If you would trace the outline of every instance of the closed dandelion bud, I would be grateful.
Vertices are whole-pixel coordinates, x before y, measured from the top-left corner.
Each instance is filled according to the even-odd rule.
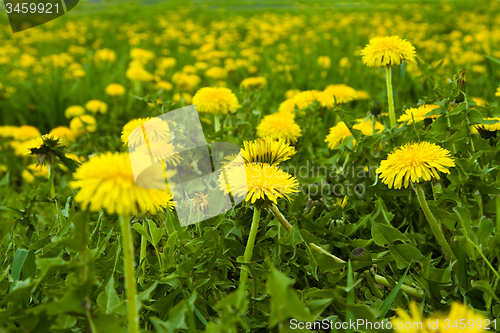
[[[464,94],[460,94],[456,97],[455,101],[456,103],[460,103],[464,101],[465,100],[464,95],[466,93],[467,82],[466,79],[466,69],[455,75],[453,81],[456,81],[458,87],[460,91],[464,93]]]
[[[373,115],[377,116],[381,114],[382,110],[382,105],[380,101],[378,100],[374,100],[371,102],[370,109],[370,113]]]
[[[351,253],[351,257],[350,257],[352,261],[372,261],[371,253],[370,252],[363,248],[355,248]]]

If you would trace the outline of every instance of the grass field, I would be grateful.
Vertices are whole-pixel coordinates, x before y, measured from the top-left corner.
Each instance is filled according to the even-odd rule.
[[[500,184],[498,138],[500,114],[500,1],[309,1],[144,1],[82,1],[66,15],[41,26],[13,34],[1,3],[0,35],[0,332],[443,332],[495,332],[499,315]],[[172,183],[164,190],[139,188],[130,162],[143,149],[165,166],[186,166],[161,178],[191,179],[205,175],[199,152],[179,153],[194,142],[188,135],[192,123],[177,123],[175,133],[160,126],[147,131],[165,113],[192,104],[196,106],[206,142],[213,148],[219,142],[230,142],[242,148],[241,164],[223,164],[231,186],[226,187],[222,177],[182,192]],[[244,201],[221,215],[215,192]],[[183,226],[180,210],[201,222]],[[151,153],[154,144],[159,144],[163,151]],[[341,326],[359,320],[360,325]]]

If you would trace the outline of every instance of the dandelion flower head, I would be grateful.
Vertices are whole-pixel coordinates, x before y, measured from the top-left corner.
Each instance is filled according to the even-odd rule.
[[[434,177],[440,179],[439,172],[450,173],[448,168],[456,166],[449,150],[428,142],[414,142],[408,143],[395,149],[388,155],[387,159],[381,162],[380,166],[377,170],[383,183],[390,188],[400,189],[403,185],[407,189],[410,180],[416,184],[422,180],[429,181]]]
[[[401,65],[403,61],[413,62],[415,58],[415,48],[411,43],[397,36],[388,36],[384,37],[376,37],[371,39],[369,43],[361,52],[363,63],[370,67],[379,67],[397,65]]]
[[[278,112],[270,115],[265,116],[260,123],[257,128],[257,135],[262,138],[265,137],[270,136],[275,139],[284,138],[286,141],[294,143],[298,141],[298,138],[302,136],[302,131],[300,127],[294,120],[294,115],[287,113],[282,112]]]

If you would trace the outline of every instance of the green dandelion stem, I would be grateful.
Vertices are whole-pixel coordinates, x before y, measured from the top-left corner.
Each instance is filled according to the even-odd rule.
[[[214,130],[216,134],[219,130],[220,131],[221,126],[220,119],[218,115],[214,115]]]
[[[133,245],[130,222],[128,216],[120,215],[122,234],[124,258],[125,280],[125,286],[127,302],[127,312],[129,333],[139,333],[139,319],[136,298],[137,291],[134,265],[133,250]]]
[[[496,200],[496,218],[497,228],[496,232],[499,237],[500,235],[500,195],[497,195]]]
[[[446,255],[450,261],[455,261],[456,258],[451,249],[450,245],[448,244],[439,224],[433,215],[426,201],[425,196],[423,189],[420,184],[416,183],[415,187],[418,199],[419,202],[428,221],[432,231]]]
[[[386,77],[387,93],[389,109],[390,123],[391,127],[392,127],[396,126],[396,118],[394,106],[393,92],[392,85],[392,76],[391,69],[390,65],[385,67],[386,71]]]
[[[141,85],[139,81],[135,81],[134,84],[134,91],[135,95],[139,96],[141,91]]]
[[[142,234],[141,236],[141,240],[140,255],[140,259],[139,261],[141,266],[142,272],[143,275],[138,279],[141,284],[144,280],[146,265],[146,261],[145,261],[147,250],[147,240]],[[145,230],[149,229],[150,228],[146,228],[146,223],[143,218],[142,224]]]
[[[273,214],[278,220],[285,229],[289,232],[292,228],[292,226],[286,219],[275,204],[271,204],[270,209]],[[334,259],[337,263],[346,263],[345,261],[335,256],[314,243],[308,243],[308,244],[311,248],[317,252],[319,252],[329,256]]]
[[[365,280],[366,280],[373,295],[378,298],[382,300],[384,299],[384,295],[380,289],[379,288],[373,277],[372,273],[368,270],[367,270],[363,273]]]
[[[254,207],[254,212],[250,232],[245,250],[244,255],[244,262],[247,263],[251,261],[254,246],[259,224],[261,208]],[[246,270],[242,270],[240,277],[240,288],[245,289],[248,278],[248,273]]]
[[[423,300],[424,296],[418,289],[403,284],[400,289],[409,296],[416,300],[421,301]],[[376,283],[387,288],[394,288],[394,286],[384,277],[373,273],[373,277]]]
[[[51,183],[50,194],[53,201],[54,199],[54,212],[57,217],[57,229],[59,230],[61,226],[61,218],[62,218],[59,213],[58,215],[58,210],[57,201],[55,197],[54,176],[55,176],[54,171],[51,164],[47,162],[47,166],[48,178]]]
[[[96,333],[99,331],[96,328],[91,312],[87,309],[86,311],[86,315],[89,323],[90,331],[92,333]],[[89,304],[90,304],[90,302],[87,298],[86,302]],[[62,1],[63,3],[65,2],[63,1]]]

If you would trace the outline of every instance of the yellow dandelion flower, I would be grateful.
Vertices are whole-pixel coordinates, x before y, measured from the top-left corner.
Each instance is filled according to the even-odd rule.
[[[96,122],[95,118],[90,115],[84,115],[77,117],[73,118],[70,122],[69,127],[75,136],[78,137],[86,133],[87,132],[91,133],[95,132],[97,128],[96,126]]]
[[[452,333],[466,332],[471,333],[480,333],[488,331],[483,328],[486,318],[482,315],[480,313],[476,313],[473,308],[467,306],[458,302],[454,302],[451,304],[451,308],[447,316],[442,316],[439,321],[441,327],[441,322],[444,326],[447,322],[450,329],[445,329],[444,331]],[[462,325],[465,321],[466,327],[465,330]],[[470,325],[470,320],[475,324]],[[483,325],[478,325],[479,322],[483,323]]]
[[[409,304],[410,314],[400,308],[396,309],[397,316],[390,319],[392,325],[397,333],[430,333],[437,332],[436,330],[432,330],[428,328],[427,321],[424,320],[421,314],[418,306],[416,302],[412,301]]]
[[[165,91],[169,91],[173,89],[173,85],[170,83],[166,81],[159,81],[156,85],[156,89],[163,89]]]
[[[197,71],[198,70],[206,70],[209,66],[209,64],[205,62],[201,61],[194,63],[194,66]]]
[[[14,148],[14,151],[15,155],[20,156],[31,154],[31,149],[36,148],[40,148],[40,147],[43,143],[40,136],[39,138],[37,138],[21,142],[13,142],[12,148]]]
[[[95,212],[104,209],[110,214],[114,213],[128,215],[149,211],[154,214],[157,210],[149,191],[136,185],[129,155],[125,153],[114,153],[109,152],[94,156],[80,166],[73,175],[74,180],[68,184],[74,189],[79,189],[75,197],[75,201],[81,204],[83,209],[88,209]]]
[[[8,138],[10,137],[14,137],[16,132],[18,129],[18,127],[16,126],[12,126],[6,125],[8,126],[0,126],[0,137]]]
[[[329,96],[335,96],[335,98],[338,104],[343,104],[351,101],[357,99],[358,95],[358,94],[355,89],[344,84],[332,84],[328,86],[324,89],[324,93],[328,95]]]
[[[149,192],[150,195],[154,206],[157,212],[161,212],[165,211],[166,207],[169,211],[172,211],[173,207],[174,207],[175,203],[171,194],[168,190],[150,189]],[[148,209],[149,211],[149,206]]]
[[[290,89],[285,92],[285,98],[290,99],[297,95],[301,92],[299,89]]]
[[[294,116],[295,116],[295,109],[296,105],[295,98],[293,97],[284,101],[280,104],[278,108],[278,112],[288,113]]]
[[[143,68],[141,67],[130,67],[126,72],[126,77],[130,80],[136,82],[148,82],[153,80],[154,76]]]
[[[108,108],[107,104],[101,101],[97,100],[91,100],[86,103],[85,108],[93,114],[95,114],[98,112],[102,114],[104,114],[106,113]]]
[[[480,131],[495,132],[499,130],[500,130],[500,117],[489,117],[487,118],[482,118],[485,120],[495,120],[499,121],[499,122],[492,124],[485,124],[475,125],[471,126],[471,132],[472,134],[476,134],[480,132]]]
[[[135,145],[136,148],[133,152],[133,154],[142,154],[146,160],[152,159],[155,162],[161,161],[163,160],[167,163],[174,166],[179,165],[182,158],[178,153],[175,148],[175,146],[171,143],[170,134],[167,138],[160,137],[165,134],[165,133],[161,131],[155,131],[153,126],[151,131],[151,129],[148,122],[148,133],[150,134],[151,138],[148,135],[148,144],[144,143],[138,146],[136,142]],[[133,138],[132,137],[132,141],[129,141],[129,145],[130,144],[137,139]],[[160,135],[159,137],[155,137],[152,135]]]
[[[410,108],[406,110],[405,109],[405,114],[401,115],[397,122],[405,122],[409,125],[413,123],[413,119],[417,122],[423,121],[424,119],[428,118],[435,119],[439,117],[439,115],[432,115],[426,116],[426,114],[435,109],[439,108],[441,106],[437,105],[421,105],[417,108]]]
[[[120,84],[114,83],[109,85],[105,88],[105,93],[110,96],[115,97],[124,95],[126,91],[125,87]]]
[[[499,86],[496,91],[495,94],[496,97],[500,97],[500,86]]]
[[[159,57],[157,64],[159,68],[166,69],[173,67],[177,64],[177,60],[175,58],[171,57],[161,57],[160,59]]]
[[[241,151],[242,156],[245,163],[253,163],[257,162],[262,163],[266,163],[272,165],[278,164],[289,159],[296,154],[296,150],[287,142],[285,138],[280,138],[277,140],[269,136],[257,139],[254,141],[244,141],[244,147]]]
[[[289,201],[291,200],[290,195],[299,192],[298,188],[299,184],[296,178],[279,168],[279,166],[260,163],[252,163],[225,169],[228,182],[231,186],[229,192],[227,185],[223,180],[219,184],[219,188],[227,193],[230,192],[234,196],[241,196],[246,195],[245,200],[254,203],[258,200],[260,201],[269,200],[276,204],[278,198],[284,198]],[[246,170],[246,181],[241,176]],[[241,168],[245,168],[244,172]]]
[[[345,123],[341,121],[336,125],[330,128],[329,133],[326,138],[325,141],[330,149],[334,149],[340,145],[344,139],[349,137],[353,135],[352,134],[349,129]]]
[[[140,146],[146,145],[145,139],[142,131],[133,131],[137,128],[143,126],[144,123],[148,122],[147,129],[148,141],[159,140],[166,140],[167,142],[171,140],[171,135],[169,127],[167,122],[160,118],[154,118],[149,117],[143,118],[134,119],[130,121],[123,127],[122,131],[121,140],[123,144],[128,146],[133,149]]]
[[[210,113],[216,115],[227,114],[234,111],[240,107],[237,97],[232,93],[230,89],[221,87],[207,87],[199,89],[193,98],[193,103],[196,107],[199,112]]]
[[[14,138],[17,140],[22,141],[36,138],[42,135],[41,134],[40,132],[36,127],[28,125],[24,125],[17,128],[14,133]]]
[[[182,72],[184,73],[191,74],[195,74],[197,72],[197,68],[195,66],[191,65],[186,65],[182,68]]]
[[[39,152],[32,152],[32,150],[38,150],[45,145],[47,152],[51,149],[56,148],[60,143],[59,138],[55,136],[50,134],[46,134],[37,138],[21,142],[13,146],[15,150],[15,154],[19,156],[26,155],[34,154],[35,156]],[[42,159],[43,161],[43,156]]]
[[[184,103],[185,104],[192,104],[192,98],[193,98],[191,94],[184,92],[180,92],[182,93],[175,93],[172,98],[172,104],[177,104],[182,102],[183,99]]]
[[[354,99],[361,100],[368,100],[370,97],[369,93],[365,92],[367,91],[360,90],[356,90],[356,95],[358,96]]]
[[[80,116],[85,114],[85,108],[81,107],[83,106],[76,105],[75,105],[68,107],[65,111],[65,117],[69,119],[75,117]]]
[[[408,143],[395,149],[388,155],[387,159],[381,162],[380,166],[377,170],[383,183],[390,188],[400,189],[403,185],[407,189],[410,180],[416,184],[422,180],[429,181],[433,177],[440,179],[438,171],[446,173],[450,173],[447,167],[454,167],[455,165],[449,151],[435,144],[427,142],[420,142],[418,143]]]
[[[128,145],[129,137],[132,132],[138,127],[142,125],[146,122],[151,119],[154,119],[151,117],[146,117],[148,118],[143,118],[133,119],[123,126],[122,131],[121,140],[124,145]],[[139,143],[135,144],[134,143],[134,148],[137,145],[142,144],[145,142],[143,138],[142,132],[141,132],[137,139]]]
[[[358,121],[357,122],[354,126],[353,124],[353,129],[355,129],[359,130],[365,135],[373,135],[373,124],[371,120],[365,120],[361,118],[356,120]],[[375,122],[375,132],[378,133],[382,132],[385,128],[385,126],[378,122]]]
[[[348,200],[348,196],[346,194],[343,199],[339,198],[336,199],[336,206],[338,206],[342,208],[340,209],[344,209],[347,204]]]
[[[331,66],[331,61],[330,57],[326,56],[319,56],[317,61],[319,66],[324,69],[329,69]]]
[[[74,142],[75,138],[74,134],[71,130],[71,129],[65,126],[58,126],[50,131],[49,134],[58,137],[62,140],[65,145],[68,145],[69,142]]]
[[[130,57],[135,60],[139,61],[143,63],[146,63],[155,58],[155,54],[154,52],[138,48],[133,48],[130,53]]]
[[[323,107],[329,108],[333,108],[334,102],[333,96],[331,96],[322,91],[314,90],[307,90],[309,91],[304,91],[295,96],[294,95],[294,100],[295,104],[300,111],[308,107],[315,101],[317,101]]]
[[[331,128],[329,133],[326,138],[325,141],[330,149],[334,149],[338,147],[342,142],[345,139],[352,136],[352,133],[344,122],[340,122]],[[360,117],[355,125],[353,125],[353,129],[359,130],[365,135],[373,135],[373,124],[370,119],[366,121]],[[375,132],[379,133],[385,129],[384,125],[378,122],[375,122]],[[357,142],[353,139],[353,146],[355,146]]]
[[[201,79],[198,75],[194,74],[188,74],[180,72],[176,72],[172,77],[172,82],[179,90],[186,91],[192,91],[201,83]]]
[[[379,67],[397,65],[401,65],[403,61],[412,62],[414,61],[416,52],[414,46],[409,42],[397,36],[389,36],[385,37],[378,37],[371,39],[368,45],[360,52],[363,57],[363,63],[370,67]]]
[[[260,89],[267,85],[267,80],[263,77],[250,77],[245,79],[241,82],[240,87],[245,90]]]
[[[227,75],[226,71],[223,68],[215,66],[210,68],[205,71],[205,76],[211,79],[216,80],[220,80],[224,79]]]
[[[279,112],[269,115],[265,116],[261,121],[257,128],[257,135],[262,138],[265,137],[270,136],[275,139],[283,138],[288,142],[294,143],[298,141],[298,138],[302,136],[302,131],[299,125],[295,123],[293,114]]]
[[[33,183],[35,179],[35,177],[42,177],[47,178],[48,176],[48,170],[46,165],[37,164],[33,163],[33,164],[28,165],[25,170],[23,170],[21,175],[24,180],[28,183]]]
[[[489,106],[489,102],[482,98],[478,97],[471,97],[478,106],[485,107]]]
[[[94,60],[96,63],[107,62],[114,62],[116,59],[116,54],[113,50],[107,49],[99,49],[101,50],[97,50],[94,55]]]

